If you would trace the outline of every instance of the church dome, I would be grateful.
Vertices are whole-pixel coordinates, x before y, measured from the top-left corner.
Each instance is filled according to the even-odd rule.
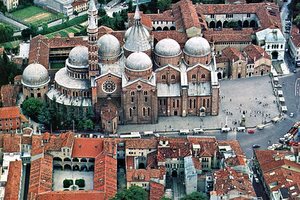
[[[135,52],[131,54],[130,54],[126,60],[126,68],[130,70],[137,71],[142,71],[146,70],[150,68],[152,68],[152,62],[149,56],[146,54],[142,52]]]
[[[100,58],[113,58],[120,55],[121,51],[120,43],[116,37],[110,34],[104,34],[106,35],[101,36],[98,41],[98,53]]]
[[[124,37],[125,41],[126,41],[131,31],[133,26],[132,26],[128,28],[125,33]],[[143,26],[142,25],[142,29],[143,29],[146,36],[149,41],[150,39],[150,34],[148,30]]]
[[[176,56],[180,54],[181,53],[181,49],[179,44],[174,40],[169,38],[165,38],[165,39],[160,40],[155,47],[155,53],[161,56]]]
[[[46,68],[42,65],[37,63],[33,63],[33,64],[28,65],[23,72],[21,81],[23,85],[30,87],[37,87],[42,86],[48,84],[50,80],[48,72]]]
[[[88,64],[88,48],[84,46],[76,46],[71,50],[69,54],[69,58],[68,59],[70,64],[76,66],[87,66]]]
[[[205,38],[201,37],[192,37],[194,38],[190,38],[185,44],[184,49],[184,53],[189,55],[191,56],[195,56],[200,57],[205,56],[211,53],[211,49],[209,44],[207,40]]]

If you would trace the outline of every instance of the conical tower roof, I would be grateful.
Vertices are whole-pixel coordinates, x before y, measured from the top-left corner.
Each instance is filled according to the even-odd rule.
[[[149,34],[148,30],[141,24],[141,19],[139,7],[137,1],[137,4],[134,16],[135,23],[134,24],[130,29],[130,32],[129,32],[125,42],[124,48],[129,51],[133,52],[146,51],[150,49],[151,49]]]

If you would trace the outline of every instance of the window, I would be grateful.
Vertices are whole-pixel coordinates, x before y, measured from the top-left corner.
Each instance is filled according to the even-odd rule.
[[[215,17],[214,14],[211,14],[210,17],[213,18]]]
[[[194,108],[196,108],[196,99],[194,99]]]
[[[177,107],[179,107],[179,100],[177,100]]]
[[[150,116],[150,108],[149,106],[147,110],[148,112],[148,116]]]
[[[131,101],[133,104],[134,100],[134,97],[131,97]]]
[[[175,79],[175,75],[171,75],[171,79],[174,80]]]
[[[193,74],[192,77],[192,79],[196,79],[196,74]]]
[[[133,90],[131,93],[131,96],[134,96],[135,94],[135,92]]]
[[[249,12],[247,15],[247,18],[251,17],[251,14]]]
[[[164,75],[162,75],[162,80],[165,80],[166,78],[166,76]]]
[[[203,74],[202,73],[201,78],[205,78],[205,74]]]
[[[147,109],[143,108],[143,116],[147,115],[145,114],[146,110]]]
[[[147,95],[147,91],[144,91],[144,95]]]
[[[175,108],[175,100],[173,98],[173,108]]]
[[[130,108],[129,111],[129,116],[132,117],[132,108]]]
[[[192,107],[192,100],[191,98],[189,102],[190,102],[189,108],[191,109]]]
[[[207,105],[208,109],[210,105],[210,102],[208,98],[207,100]]]
[[[145,97],[145,102],[148,102],[148,97]]]
[[[226,14],[226,18],[233,18],[233,14]]]
[[[205,107],[206,102],[204,98],[203,100],[203,104],[202,102],[203,107]]]

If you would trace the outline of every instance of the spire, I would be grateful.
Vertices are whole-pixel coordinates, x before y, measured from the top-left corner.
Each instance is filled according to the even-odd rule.
[[[139,2],[140,1],[136,0],[136,8],[134,16],[135,21],[140,21],[141,20],[139,6]]]
[[[89,7],[89,11],[93,11],[97,10],[95,3],[95,0],[90,0]]]
[[[96,20],[93,14],[92,16],[91,14],[88,26],[88,29],[97,29],[97,26],[95,20]]]

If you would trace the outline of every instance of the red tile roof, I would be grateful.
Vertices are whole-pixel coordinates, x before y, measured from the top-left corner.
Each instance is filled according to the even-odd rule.
[[[0,95],[1,99],[0,100],[2,103],[3,107],[16,106],[16,102],[17,96],[19,92],[19,86],[11,85],[13,84],[9,84],[7,85],[3,85],[0,89]]]
[[[150,184],[150,194],[149,199],[154,200],[161,200],[164,195],[164,185],[162,185],[162,184],[151,181]]]
[[[36,199],[37,200],[82,200],[86,199],[91,200],[105,200],[109,198],[105,198],[105,194],[104,192],[94,191],[51,191],[53,192],[48,192],[39,194]]]
[[[115,196],[115,195],[117,191],[117,160],[108,155],[104,154],[106,153],[100,153],[95,159],[94,181],[94,190],[105,192],[107,200],[108,199],[110,199]]]
[[[22,173],[22,161],[12,161],[11,163],[10,161],[8,176],[7,182],[5,187],[5,191],[4,200],[18,200],[19,198],[20,189]]]
[[[197,152],[197,154],[201,157],[214,157],[218,150],[217,142],[215,138],[205,138],[193,137],[189,137],[188,139],[191,144],[199,144],[200,146],[200,152]]]
[[[300,46],[300,35],[299,30],[297,26],[293,25],[291,31],[291,37],[290,37],[294,45],[299,48]]]
[[[0,119],[8,119],[19,118],[20,116],[20,111],[19,107],[15,106],[16,107],[1,107],[0,110]]]
[[[8,153],[21,152],[21,136],[16,134],[3,134],[3,152]]]
[[[236,140],[220,140],[219,142],[218,140],[218,145],[226,146],[230,146],[232,150],[233,150],[236,155],[244,155],[244,153],[241,147],[239,142]]]
[[[158,162],[163,161],[167,158],[182,158],[191,155],[191,145],[187,139],[183,138],[161,138],[161,142],[162,141],[168,142],[168,145],[166,146],[159,145],[158,148],[157,158]]]
[[[245,59],[241,52],[236,49],[237,48],[231,47],[226,47],[226,48],[222,50],[222,57],[225,57],[231,61],[234,60],[234,62],[238,61],[239,60],[245,60]]]
[[[254,62],[262,57],[266,58],[267,59],[271,59],[270,55],[267,53],[265,51],[262,47],[256,45],[250,44],[252,45],[249,45],[243,49],[243,51],[245,55],[246,57],[247,55],[248,60],[253,63]]]
[[[227,168],[216,171],[214,174],[215,183],[214,184],[214,191],[212,191],[212,194],[220,195],[224,195],[229,193],[229,192],[233,190],[237,190],[238,191],[240,196],[248,195],[250,197],[256,197],[256,195],[252,186],[252,184],[247,174],[239,173],[231,168]]]
[[[142,139],[144,140],[138,139],[130,139],[125,142],[127,150],[128,149],[156,149],[157,147],[157,140],[155,139]]]
[[[168,38],[176,40],[180,45],[183,49],[185,43],[187,40],[188,39],[186,33],[182,32],[174,31],[155,31],[151,33],[153,34],[155,39],[158,41],[162,40],[163,39]]]
[[[127,169],[126,174],[126,178],[127,182],[151,182],[149,181],[153,178],[157,178],[162,179],[163,173],[162,175],[160,169],[131,169],[133,170]]]
[[[94,158],[98,155],[103,151],[103,139],[99,138],[75,138],[72,153],[72,157],[87,158]]]
[[[236,30],[225,28],[221,29],[223,30],[212,30],[212,29],[204,31],[203,33],[203,37],[207,39],[209,41],[214,41],[217,45],[218,43],[231,42],[247,42],[251,43],[252,42],[251,33],[253,33],[253,30],[249,28],[247,28],[240,30]]]
[[[33,197],[38,194],[40,193],[52,191],[52,178],[53,162],[53,158],[51,155],[45,154],[44,157],[31,161],[30,176],[29,182],[28,199],[33,199],[30,197]]]

